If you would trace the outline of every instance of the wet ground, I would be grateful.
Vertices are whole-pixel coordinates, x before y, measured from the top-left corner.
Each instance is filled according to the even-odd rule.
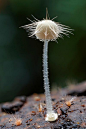
[[[86,129],[86,82],[84,82],[74,86],[76,85],[71,85],[70,87],[63,89],[56,90],[52,92],[52,98],[53,110],[58,113],[58,119],[54,122],[47,122],[45,121],[46,111],[46,106],[45,97],[43,94],[37,95],[39,94],[33,94],[32,96],[28,97],[23,96],[15,98],[13,102],[10,103],[8,102],[0,105],[0,129]]]

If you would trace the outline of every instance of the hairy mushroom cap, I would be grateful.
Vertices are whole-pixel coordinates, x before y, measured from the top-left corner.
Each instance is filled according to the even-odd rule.
[[[67,26],[61,24],[53,21],[54,20],[46,19],[39,21],[39,20],[35,18],[36,21],[32,21],[29,19],[32,23],[27,25],[23,26],[22,27],[27,30],[29,37],[33,37],[34,36],[41,41],[48,40],[48,41],[52,40],[50,41],[54,41],[58,38],[61,37],[62,39],[63,34],[69,36],[69,33],[72,33],[72,29],[71,29]]]
[[[35,32],[37,39],[43,40],[47,39],[45,40],[53,40],[57,38],[59,33],[59,28],[55,22],[51,20],[43,20],[39,22],[36,28]]]

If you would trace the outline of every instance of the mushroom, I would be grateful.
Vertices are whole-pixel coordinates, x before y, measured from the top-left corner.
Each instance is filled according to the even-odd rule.
[[[58,119],[58,114],[53,111],[52,103],[51,99],[50,90],[49,84],[48,73],[48,47],[49,41],[56,41],[56,39],[59,39],[57,38],[62,37],[62,33],[63,34],[68,36],[68,33],[71,33],[72,29],[71,29],[67,26],[61,24],[53,21],[53,18],[52,20],[48,19],[48,12],[46,9],[46,19],[44,19],[40,21],[34,17],[35,18],[35,22],[30,20],[33,23],[26,25],[22,26],[24,29],[29,30],[29,37],[35,36],[36,38],[37,39],[38,39],[43,42],[44,42],[43,55],[43,73],[44,81],[44,85],[46,100],[46,105],[47,113],[45,119],[47,121],[54,121]]]

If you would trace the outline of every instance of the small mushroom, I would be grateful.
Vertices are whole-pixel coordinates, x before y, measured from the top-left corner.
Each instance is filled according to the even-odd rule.
[[[36,38],[37,39],[38,39],[43,42],[44,42],[43,55],[43,73],[44,81],[44,85],[46,100],[46,105],[47,113],[45,119],[47,121],[54,121],[58,119],[58,114],[53,111],[51,98],[50,91],[49,83],[48,74],[48,47],[49,41],[56,41],[56,39],[59,39],[57,38],[62,37],[62,33],[63,34],[68,36],[68,33],[71,33],[71,29],[68,29],[70,28],[66,26],[59,23],[53,21],[53,18],[51,21],[50,18],[48,20],[48,12],[46,9],[46,19],[44,19],[40,21],[39,20],[35,18],[36,21],[35,22],[30,20],[32,23],[21,27],[24,27],[22,28],[29,30],[30,33],[28,34],[30,34],[29,37],[35,36]]]

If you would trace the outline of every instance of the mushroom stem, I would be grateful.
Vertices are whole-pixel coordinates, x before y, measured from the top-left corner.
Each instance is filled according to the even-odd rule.
[[[51,98],[50,91],[49,83],[48,74],[48,42],[50,41],[45,40],[44,43],[43,56],[43,70],[44,84],[45,93],[46,99],[46,105],[47,113],[45,119],[47,121],[54,121],[58,118],[58,114],[53,111]]]
[[[47,114],[51,112],[53,112],[52,107],[52,105],[50,93],[49,81],[48,74],[48,42],[46,39],[44,42],[43,55],[43,70],[44,84],[45,94],[46,98],[46,102]]]

